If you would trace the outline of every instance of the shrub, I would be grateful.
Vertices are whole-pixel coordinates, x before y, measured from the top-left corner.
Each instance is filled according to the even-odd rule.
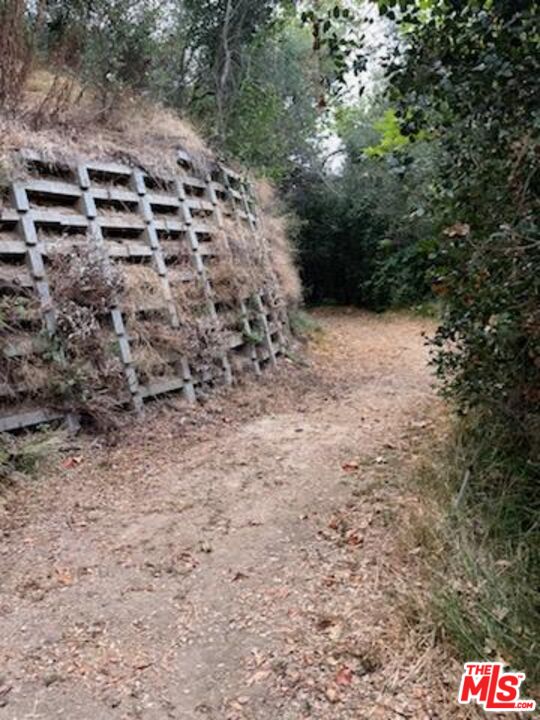
[[[537,463],[540,456],[540,309],[540,244],[535,239],[538,231],[529,217],[512,227],[506,226],[485,237],[476,237],[474,232],[447,238],[441,245],[438,258],[441,270],[440,280],[446,303],[442,323],[433,341],[435,365],[445,393],[457,401],[462,413],[476,406],[484,407],[483,422],[489,421],[494,429],[504,429],[500,440]]]

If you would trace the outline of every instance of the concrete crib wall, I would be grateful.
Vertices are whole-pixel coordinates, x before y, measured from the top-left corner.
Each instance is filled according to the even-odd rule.
[[[143,298],[127,309],[127,294],[120,291],[103,312],[95,312],[95,327],[110,339],[111,352],[123,373],[123,386],[112,403],[117,409],[130,408],[141,413],[147,401],[167,393],[181,392],[190,403],[215,384],[231,384],[243,372],[261,373],[264,368],[275,366],[277,357],[286,350],[288,334],[287,309],[272,264],[257,205],[249,181],[217,162],[202,167],[184,152],[177,153],[177,177],[151,177],[141,169],[111,162],[50,162],[34,152],[24,152],[27,175],[7,188],[0,211],[0,431],[8,431],[77,414],[77,402],[51,391],[49,369],[64,363],[67,377],[70,369],[69,346],[56,354],[59,312],[50,260],[61,255],[76,257],[90,247],[98,253],[105,266],[145,278],[146,286],[153,285],[151,303]],[[197,323],[204,324],[206,333],[219,332],[223,344],[217,356],[210,359],[176,342],[188,323],[197,338]],[[154,332],[159,327],[167,337],[166,353],[148,340],[143,342],[137,328],[143,324]],[[190,293],[200,296],[199,315],[191,318],[178,299]],[[154,352],[159,356],[156,368],[143,368],[137,356]],[[102,398],[108,394],[106,380],[96,393]]]

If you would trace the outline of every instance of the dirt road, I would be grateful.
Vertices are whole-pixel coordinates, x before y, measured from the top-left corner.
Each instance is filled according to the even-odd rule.
[[[419,649],[414,629],[407,633],[396,604],[409,580],[406,559],[398,541],[402,509],[411,500],[399,490],[399,482],[435,405],[421,332],[429,323],[414,318],[330,312],[319,315],[326,334],[309,352],[309,368],[286,364],[278,374],[212,399],[197,416],[179,409],[161,410],[145,425],[134,427],[112,448],[101,441],[83,440],[80,447],[67,448],[51,474],[15,489],[5,502],[2,524],[0,607],[0,719],[118,720],[125,718],[196,720],[291,720],[433,718],[459,717],[455,705],[446,702],[445,676],[436,684],[429,670],[437,663],[437,648],[428,643]]]

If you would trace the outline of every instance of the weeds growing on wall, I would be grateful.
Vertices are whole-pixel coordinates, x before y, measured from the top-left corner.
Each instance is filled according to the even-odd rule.
[[[21,287],[14,272],[13,278],[4,277],[1,284],[2,292],[0,299],[0,372],[3,400],[16,401],[24,387],[30,395],[37,394],[47,381],[47,360],[42,356],[47,344],[44,337],[36,338],[32,344],[30,336],[25,335],[29,327],[36,326],[40,321],[39,305],[33,293],[27,288]],[[31,355],[20,355],[15,352],[12,342],[13,338],[26,338],[34,351]]]
[[[70,254],[58,253],[52,255],[49,270],[49,279],[55,304],[56,326],[54,335],[50,340],[47,356],[50,364],[50,372],[47,385],[51,403],[56,404],[65,412],[79,413],[104,428],[116,424],[115,414],[119,406],[125,399],[125,382],[122,365],[117,351],[114,333],[108,325],[107,314],[123,290],[123,279],[120,272],[108,262],[97,244],[89,242]]]

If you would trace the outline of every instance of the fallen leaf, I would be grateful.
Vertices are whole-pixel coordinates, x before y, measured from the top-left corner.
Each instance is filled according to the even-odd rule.
[[[346,539],[346,544],[352,546],[357,546],[362,544],[363,542],[363,537],[359,535],[358,534],[358,533],[354,531],[350,533],[349,533]]]
[[[352,671],[349,667],[345,666],[338,671],[335,679],[336,683],[340,685],[346,686],[351,684],[353,675]]]
[[[154,664],[150,661],[142,661],[133,665],[134,669],[138,670],[142,670],[147,669],[147,668],[152,666]]]
[[[321,617],[317,622],[317,629],[322,631],[326,630],[336,624],[336,619],[332,617]]]
[[[467,236],[470,232],[470,225],[467,223],[457,222],[451,226],[444,229],[443,233],[449,237],[463,237]]]
[[[342,635],[343,631],[343,623],[337,623],[328,629],[328,635],[333,641],[337,642]]]
[[[249,686],[256,684],[267,678],[270,674],[270,670],[260,670],[256,672],[248,679],[247,684]]]
[[[58,581],[63,585],[68,586],[72,584],[73,580],[72,574],[69,570],[65,569],[60,569],[56,568],[55,570],[57,577]]]
[[[83,459],[83,456],[72,456],[67,458],[62,462],[62,466],[67,469],[73,468],[74,467],[82,463]]]

